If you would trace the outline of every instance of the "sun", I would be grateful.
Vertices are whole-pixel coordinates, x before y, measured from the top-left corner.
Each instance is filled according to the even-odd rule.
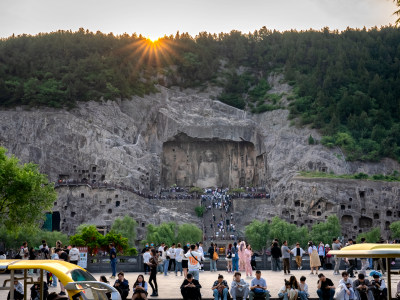
[[[153,43],[155,43],[161,38],[153,36],[149,36],[148,35],[147,40]]]

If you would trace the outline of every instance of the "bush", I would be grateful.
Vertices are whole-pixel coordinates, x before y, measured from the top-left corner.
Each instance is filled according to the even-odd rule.
[[[201,206],[197,206],[196,208],[195,206],[195,210],[196,214],[199,218],[203,217],[205,211],[205,207]]]
[[[125,251],[127,252],[125,252],[127,256],[137,256],[138,254],[138,253],[137,249],[133,247],[134,248],[130,248]]]

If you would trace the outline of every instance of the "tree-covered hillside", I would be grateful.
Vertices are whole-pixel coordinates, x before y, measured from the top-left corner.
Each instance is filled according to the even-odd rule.
[[[195,37],[185,34],[165,37],[153,43],[138,35],[115,35],[89,32],[82,29],[77,32],[62,31],[34,36],[19,36],[0,40],[0,106],[9,107],[18,105],[64,107],[73,107],[76,101],[123,98],[155,92],[155,83],[166,86],[201,87],[209,84],[223,86],[223,91],[218,99],[228,104],[255,113],[281,108],[280,95],[271,94],[267,78],[271,72],[283,73],[286,81],[294,87],[294,95],[289,96],[291,117],[320,130],[324,135],[322,143],[329,147],[342,146],[350,160],[378,160],[383,157],[391,157],[400,160],[400,29],[393,27],[385,27],[380,29],[360,30],[349,29],[343,32],[331,32],[327,29],[303,32],[291,31],[281,33],[264,28],[249,34],[234,31],[217,35],[203,32]]]

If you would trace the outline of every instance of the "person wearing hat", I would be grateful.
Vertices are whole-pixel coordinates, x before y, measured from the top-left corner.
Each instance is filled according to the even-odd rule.
[[[374,271],[370,273],[370,277],[372,273],[372,275],[373,279],[370,284],[373,295],[375,300],[382,300],[387,299],[387,290],[386,285],[384,279],[381,278],[382,275],[378,272]]]

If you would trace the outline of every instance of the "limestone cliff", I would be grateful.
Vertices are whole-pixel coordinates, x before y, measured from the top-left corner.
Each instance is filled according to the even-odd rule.
[[[293,178],[299,170],[315,170],[337,174],[363,172],[372,174],[389,173],[400,169],[398,163],[388,159],[378,163],[354,163],[346,162],[340,149],[328,149],[320,145],[308,145],[309,134],[320,140],[318,132],[310,129],[290,126],[287,110],[283,109],[255,115],[233,108],[213,99],[216,93],[211,90],[204,92],[192,90],[181,91],[159,87],[160,92],[143,98],[135,97],[130,100],[80,103],[74,110],[56,110],[48,108],[25,109],[21,107],[0,111],[0,144],[24,161],[32,161],[39,164],[42,172],[47,173],[51,181],[64,180],[86,180],[90,182],[112,182],[143,191],[151,192],[174,183],[181,185],[196,185],[265,186],[276,205],[264,209],[267,215],[288,215],[286,207],[299,200],[307,207],[312,207],[311,198],[306,196],[307,192],[298,197],[299,191],[306,183]],[[76,223],[102,218],[108,222],[123,212],[123,208],[113,209],[108,207],[106,192],[76,190],[78,194],[90,194],[93,201],[69,195],[74,191],[60,189],[60,200],[55,208],[61,211],[61,223],[69,233]],[[152,202],[139,197],[125,195],[123,201],[127,200],[126,209],[142,215],[147,221],[156,223],[173,218],[174,210],[181,212],[182,205],[175,208],[173,203],[163,205],[157,213],[151,208]],[[341,203],[351,196],[347,194],[332,199],[333,181],[328,180],[318,183],[319,199],[324,199],[329,213],[338,213]],[[354,224],[360,223],[361,205],[350,208]],[[284,91],[288,88],[272,77],[273,91]],[[303,214],[311,214],[311,220],[323,220],[325,212],[317,215],[312,208]],[[192,212],[184,211],[187,215],[179,221],[199,222]],[[63,210],[67,201],[82,212],[71,211],[71,207]],[[289,213],[289,220],[299,223],[298,215]],[[351,184],[354,191],[358,189],[359,182],[355,181]],[[398,202],[400,194],[396,191],[393,201]],[[76,205],[75,201],[86,202],[85,206]],[[364,227],[354,225],[354,233]],[[398,184],[394,184],[393,189],[399,189]],[[363,185],[367,191],[369,183]],[[282,103],[288,103],[284,96]],[[383,186],[384,182],[373,184]],[[89,209],[89,213],[81,213]]]

